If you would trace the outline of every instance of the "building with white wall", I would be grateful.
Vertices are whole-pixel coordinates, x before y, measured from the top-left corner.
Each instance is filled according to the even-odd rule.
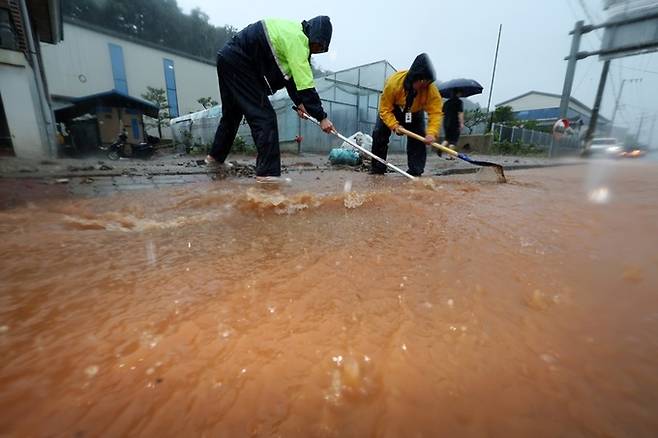
[[[51,47],[50,44],[57,44],[62,38],[62,26],[60,0],[0,0],[0,154],[31,158],[38,158],[52,156],[56,153],[56,140],[54,118],[42,61],[40,57],[39,47]]]
[[[204,109],[197,101],[201,98],[210,97],[220,101],[215,62],[140,40],[76,20],[64,17],[65,40],[56,46],[42,46],[42,52],[48,84],[56,107],[67,105],[71,99],[115,90],[139,99],[148,87],[159,88],[166,90],[171,116],[175,117]]]
[[[521,95],[505,101],[496,104],[496,108],[504,106],[511,107],[516,120],[521,120],[526,121],[533,120],[545,125],[553,125],[559,117],[559,112],[561,96],[557,94],[534,91],[530,91]],[[569,103],[567,117],[571,120],[576,122],[582,120],[583,124],[587,125],[590,121],[592,110],[575,98],[571,97]],[[609,124],[609,120],[599,115],[598,126],[605,126]]]

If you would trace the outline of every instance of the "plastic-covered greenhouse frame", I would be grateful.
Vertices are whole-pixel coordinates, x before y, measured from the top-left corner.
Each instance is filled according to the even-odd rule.
[[[320,96],[325,110],[339,132],[348,137],[358,131],[371,135],[378,116],[379,98],[387,78],[397,71],[389,62],[382,60],[329,74],[315,79],[316,88]],[[333,147],[339,146],[342,142],[335,137],[324,133],[314,124],[301,120],[291,108],[292,102],[284,89],[272,96],[271,101],[277,114],[280,144],[283,151],[305,153],[326,153]],[[206,110],[173,119],[171,124],[174,141],[178,143],[211,144],[221,113],[221,107],[217,106]],[[389,147],[389,151],[404,151],[403,138],[392,135]],[[248,145],[253,143],[249,127],[244,120],[238,133]],[[295,141],[298,136],[302,138],[301,144]]]

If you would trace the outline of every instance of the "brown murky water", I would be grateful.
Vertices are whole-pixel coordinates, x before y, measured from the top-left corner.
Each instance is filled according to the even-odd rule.
[[[298,436],[302,437],[531,436],[657,436],[658,427],[658,165],[618,162],[511,173],[509,185],[487,184],[472,178],[436,179],[433,183],[413,184],[391,175],[384,179],[349,173],[304,174],[279,191],[257,187],[250,181],[226,181],[96,199],[56,200],[0,211],[0,436]]]

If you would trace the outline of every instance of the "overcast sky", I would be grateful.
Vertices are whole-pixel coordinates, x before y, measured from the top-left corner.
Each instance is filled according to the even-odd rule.
[[[330,53],[314,56],[321,67],[335,71],[386,58],[397,69],[407,69],[417,54],[427,52],[433,61],[439,80],[467,77],[478,80],[485,88],[484,94],[471,99],[486,108],[489,93],[498,26],[503,25],[499,59],[493,93],[492,105],[532,90],[561,94],[566,66],[564,56],[568,55],[571,38],[569,34],[576,20],[599,23],[607,17],[600,0],[422,0],[390,2],[367,0],[296,1],[251,0],[240,3],[211,0],[178,0],[179,5],[186,13],[197,6],[207,14],[214,25],[231,25],[239,29],[262,18],[273,17],[301,20],[318,15],[330,15],[334,29]],[[602,114],[610,118],[622,79],[642,78],[641,84],[626,82],[616,123],[627,126],[636,132],[642,113],[646,114],[642,138],[647,140],[654,118],[658,113],[658,53],[614,60],[611,65],[611,72],[602,106]],[[588,106],[593,105],[602,64],[597,57],[579,61],[572,95]],[[581,50],[596,50],[600,45],[601,33],[590,33],[584,37]]]

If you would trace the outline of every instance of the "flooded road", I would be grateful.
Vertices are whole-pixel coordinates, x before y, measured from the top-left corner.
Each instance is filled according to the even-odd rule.
[[[392,175],[383,178],[348,172],[304,173],[279,190],[258,187],[250,180],[228,180],[100,198],[40,201],[0,212],[0,436],[245,436],[354,437],[479,436],[582,436],[649,437],[658,435],[658,165],[647,162],[596,163],[589,165],[513,172],[505,185],[482,182],[476,177],[436,178],[433,182],[411,183]]]

